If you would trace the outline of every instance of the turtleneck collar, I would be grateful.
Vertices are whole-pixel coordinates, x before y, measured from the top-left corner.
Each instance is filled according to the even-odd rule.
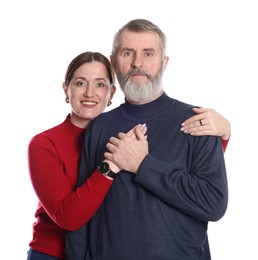
[[[125,103],[121,105],[122,113],[123,111],[124,116],[134,119],[140,119],[144,118],[145,119],[149,117],[157,116],[159,114],[165,111],[171,104],[172,99],[171,98],[167,96],[165,92],[163,92],[163,94],[158,98],[148,103],[142,104],[134,104],[130,103],[126,100]]]
[[[78,133],[79,134],[84,132],[86,130],[83,128],[81,128],[75,125],[71,122],[71,117],[70,113],[69,113],[66,118],[64,122],[69,130],[70,128],[72,132],[73,131],[74,131]]]

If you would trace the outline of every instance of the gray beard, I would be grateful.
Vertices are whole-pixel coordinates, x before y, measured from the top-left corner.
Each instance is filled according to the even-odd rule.
[[[132,69],[124,78],[121,74],[120,71],[116,70],[116,73],[118,81],[123,92],[125,96],[126,100],[137,103],[140,102],[147,102],[156,98],[160,95],[163,89],[162,86],[162,79],[163,73],[162,69],[154,76],[156,77],[152,77],[147,74],[140,69]],[[141,73],[145,74],[148,78],[149,79],[147,83],[146,84],[142,84],[131,82],[130,83],[129,78],[132,73]]]

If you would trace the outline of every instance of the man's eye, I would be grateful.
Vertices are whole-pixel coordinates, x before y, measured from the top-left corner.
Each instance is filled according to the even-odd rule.
[[[124,52],[124,56],[127,57],[129,57],[133,55],[133,53],[128,51],[126,52]]]
[[[153,56],[153,53],[151,52],[146,52],[145,55],[146,56],[148,57]]]

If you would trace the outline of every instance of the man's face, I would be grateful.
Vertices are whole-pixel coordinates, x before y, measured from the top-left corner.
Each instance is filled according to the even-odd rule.
[[[131,32],[125,31],[121,34],[120,41],[120,47],[115,61],[113,61],[120,86],[124,93],[126,98],[127,99],[134,102],[146,102],[156,98],[162,93],[162,78],[163,70],[167,62],[167,57],[163,62],[160,46],[160,40],[159,36],[153,33]]]

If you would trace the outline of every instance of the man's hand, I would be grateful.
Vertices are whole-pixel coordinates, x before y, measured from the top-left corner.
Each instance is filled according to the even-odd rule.
[[[147,139],[145,135],[147,131],[147,128],[145,124],[142,125],[138,125],[132,129],[127,133],[119,133],[117,137],[111,137],[107,145],[107,149],[110,151],[104,154],[105,158],[110,161],[111,161],[115,164],[120,168],[133,173],[137,173],[140,166],[143,160],[148,153],[148,144]]]

